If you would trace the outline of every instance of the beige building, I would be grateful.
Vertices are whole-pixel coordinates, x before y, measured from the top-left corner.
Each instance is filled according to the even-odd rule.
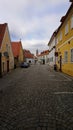
[[[3,73],[4,74],[8,72],[12,69],[14,68],[14,61],[13,54],[12,50],[10,37],[9,33],[8,24],[6,23],[2,24],[0,24],[0,77]]]

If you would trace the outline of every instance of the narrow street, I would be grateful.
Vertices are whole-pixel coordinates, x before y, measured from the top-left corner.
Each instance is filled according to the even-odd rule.
[[[64,74],[63,73],[54,71],[54,70],[47,65],[42,65],[36,64],[38,65],[32,65],[28,68],[27,69],[23,68],[18,68],[9,73],[2,78],[0,80],[0,130],[73,130],[73,78]]]

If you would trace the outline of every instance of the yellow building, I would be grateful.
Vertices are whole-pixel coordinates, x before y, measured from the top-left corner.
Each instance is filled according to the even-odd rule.
[[[3,73],[4,74],[8,72],[12,69],[14,68],[14,61],[13,54],[12,50],[10,37],[7,23],[3,23],[5,24],[0,24],[0,77]]]
[[[66,15],[61,18],[61,24],[58,29],[57,31],[56,40],[56,51],[58,54],[58,56],[56,60],[57,65],[59,70],[63,72],[72,76],[73,76],[73,2],[72,2],[69,9],[68,10],[66,14]]]

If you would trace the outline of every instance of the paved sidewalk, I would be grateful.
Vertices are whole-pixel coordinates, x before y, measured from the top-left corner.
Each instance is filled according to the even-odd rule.
[[[6,75],[1,79],[0,80],[0,88],[2,91],[0,94],[0,130],[73,130],[73,78],[64,74],[53,70],[47,65],[33,65],[27,69],[18,68],[15,70]]]

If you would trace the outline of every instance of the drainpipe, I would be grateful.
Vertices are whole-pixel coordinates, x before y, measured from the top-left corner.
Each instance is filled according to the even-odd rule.
[[[2,63],[1,59],[2,55],[0,51],[0,79],[2,76]]]

